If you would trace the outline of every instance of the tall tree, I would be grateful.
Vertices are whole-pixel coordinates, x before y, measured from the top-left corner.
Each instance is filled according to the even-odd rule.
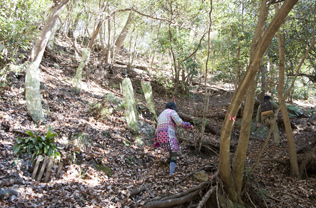
[[[284,75],[285,71],[284,66],[285,61],[284,48],[283,40],[281,31],[278,32],[279,52],[279,72],[278,93],[278,98],[280,102],[280,105],[284,123],[286,133],[288,142],[289,150],[290,161],[291,167],[291,172],[294,176],[299,177],[299,172],[297,159],[296,150],[294,142],[293,133],[292,131],[290,122],[289,117],[286,106],[284,101],[285,99],[283,95],[284,91]],[[279,8],[279,4],[276,4],[275,7],[276,12],[278,12]]]
[[[119,49],[123,43],[128,33],[132,23],[134,17],[134,13],[135,12],[131,11],[130,12],[124,27],[121,32],[117,39],[116,38],[115,44],[116,48],[118,48]]]
[[[239,202],[242,202],[241,197],[242,182],[243,178],[244,164],[250,133],[250,129],[252,121],[252,117],[254,105],[255,89],[256,89],[255,84],[255,75],[250,81],[250,85],[246,97],[246,101],[244,110],[240,136],[236,152],[234,156],[233,164],[234,180],[235,187],[236,197]],[[249,62],[251,63],[253,61],[256,50],[260,39],[263,35],[267,18],[268,12],[269,7],[267,3],[267,0],[263,0],[261,4],[260,10],[260,14],[258,20],[256,31],[253,38],[251,45],[250,54],[250,58]],[[257,70],[259,70],[259,66],[257,66]]]
[[[50,15],[49,15],[41,34],[41,35],[36,44],[33,48],[30,57],[31,57],[30,61],[31,61],[27,69],[25,81],[25,92],[26,102],[28,113],[32,118],[36,122],[40,122],[44,120],[42,109],[41,98],[39,88],[40,90],[40,75],[39,66],[41,61],[48,41],[56,22],[59,15],[62,11],[69,0],[62,0],[64,1],[55,2],[52,6]]]
[[[221,178],[224,184],[225,189],[229,195],[230,199],[234,201],[238,201],[239,197],[236,190],[235,181],[235,177],[232,173],[231,169],[230,154],[230,135],[235,121],[231,118],[236,116],[243,99],[249,88],[253,82],[252,82],[259,68],[262,58],[270,43],[275,34],[283,22],[298,0],[289,0],[285,1],[281,8],[275,15],[271,21],[269,25],[260,38],[255,51],[254,52],[253,58],[250,62],[246,72],[239,86],[236,90],[233,97],[223,124],[220,141],[220,161],[219,165]],[[265,10],[261,9],[259,15],[259,20],[260,20]],[[261,1],[261,8],[265,7],[265,0]],[[263,29],[257,27],[255,31]]]

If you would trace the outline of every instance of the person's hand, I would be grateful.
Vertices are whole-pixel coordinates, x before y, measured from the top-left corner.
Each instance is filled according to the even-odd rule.
[[[260,123],[257,123],[257,127],[261,128],[260,127]]]
[[[192,124],[191,127],[192,131],[194,128],[194,126]]]

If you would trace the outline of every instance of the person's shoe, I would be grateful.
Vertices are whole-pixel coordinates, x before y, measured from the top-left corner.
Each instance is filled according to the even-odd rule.
[[[171,162],[170,165],[170,174],[168,175],[173,175],[175,170],[176,164],[175,162]]]

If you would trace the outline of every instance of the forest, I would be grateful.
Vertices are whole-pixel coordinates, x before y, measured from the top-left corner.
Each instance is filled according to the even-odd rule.
[[[156,1],[136,0],[0,0],[0,207],[126,207],[225,208],[276,207],[281,208],[316,207],[316,46],[315,42],[316,0],[160,0]],[[158,136],[166,112],[172,112],[168,118],[175,130],[168,128],[168,152]],[[168,107],[171,102],[177,107]]]

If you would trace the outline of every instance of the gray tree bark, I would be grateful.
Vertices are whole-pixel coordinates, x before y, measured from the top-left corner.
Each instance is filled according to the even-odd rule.
[[[41,61],[50,36],[60,14],[69,0],[64,0],[52,6],[50,15],[49,15],[41,34],[41,35],[37,42],[33,48],[30,57],[30,63],[27,69],[25,81],[25,92],[26,102],[28,113],[32,118],[36,122],[40,122],[44,120],[43,112],[42,111],[41,96],[39,91],[40,87],[40,78],[39,73],[40,75],[39,66]]]
[[[124,27],[117,39],[115,43],[115,46],[119,49],[123,43],[128,33],[131,26],[131,24],[133,20],[134,16],[134,12],[132,10],[129,14],[128,18]]]

